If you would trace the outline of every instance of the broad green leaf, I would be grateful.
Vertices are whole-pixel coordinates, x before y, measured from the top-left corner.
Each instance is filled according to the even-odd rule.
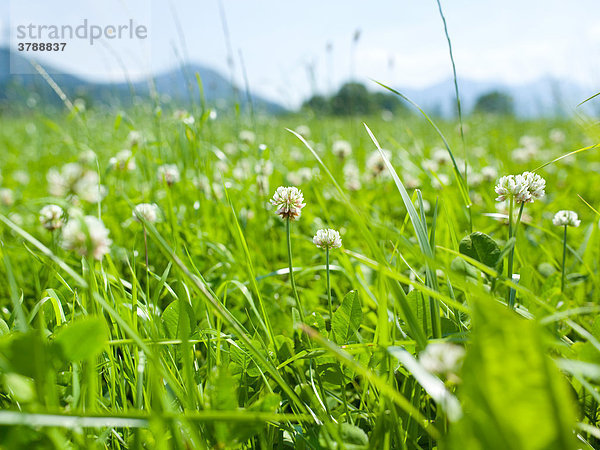
[[[2,319],[0,319],[0,336],[5,335],[10,333],[10,330],[6,322]]]
[[[473,328],[472,341],[462,371],[462,383],[459,393],[464,415],[462,419],[450,429],[448,444],[450,449],[490,450],[525,449],[576,449],[574,432],[575,411],[566,381],[554,362],[547,356],[541,329],[534,321],[522,319],[505,307],[490,301],[475,300],[473,307]]]
[[[109,333],[104,319],[99,317],[88,317],[79,319],[60,329],[55,338],[54,344],[59,349],[59,353],[68,361],[78,361],[90,359],[98,355],[107,345],[109,337]]]
[[[183,312],[181,322],[180,321],[180,300],[175,300],[166,307],[161,317],[161,320],[166,333],[169,338],[174,339],[181,338],[185,336],[189,337],[195,328],[195,322],[193,309],[189,303],[184,301],[183,304]]]
[[[362,310],[357,290],[352,290],[343,299],[342,303],[334,313],[332,320],[332,329],[334,334],[335,342],[338,344],[345,344],[355,339],[355,335],[361,324],[362,320]]]
[[[459,252],[472,258],[492,268],[496,268],[499,262],[498,271],[502,272],[503,261],[500,261],[501,250],[497,243],[489,236],[480,232],[474,232],[462,239],[459,245]]]
[[[41,377],[44,371],[49,368],[49,354],[47,344],[42,338],[38,332],[33,330],[26,333],[20,333],[8,335],[0,340],[0,369],[9,372],[14,372],[32,378]]]

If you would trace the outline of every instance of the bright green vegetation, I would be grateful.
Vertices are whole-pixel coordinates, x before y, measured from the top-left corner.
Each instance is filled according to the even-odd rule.
[[[4,190],[0,210],[0,445],[4,448],[201,448],[546,449],[597,448],[600,444],[600,304],[600,232],[596,210],[600,205],[597,184],[600,156],[595,148],[549,164],[537,172],[546,179],[546,197],[526,205],[510,241],[505,210],[496,210],[494,186],[500,176],[534,170],[546,162],[599,141],[600,128],[583,120],[519,122],[512,119],[467,118],[463,142],[456,123],[439,123],[462,174],[457,178],[443,140],[422,116],[363,119],[389,157],[389,166],[358,119],[256,118],[255,122],[196,113],[193,125],[143,106],[119,115],[93,111],[67,116],[3,117],[0,132],[2,187],[12,190],[14,204]],[[58,204],[76,220],[72,207],[99,218],[110,231],[111,251],[98,261],[62,248],[61,229],[51,232],[40,226],[38,211],[47,204]],[[48,194],[47,172],[87,155],[81,166],[97,172],[108,193],[99,204]],[[300,187],[306,204],[299,219],[291,223],[290,238],[297,300],[290,284],[286,226],[268,202],[279,185]],[[332,318],[329,312],[325,250],[315,247],[311,238],[319,228],[340,230],[343,246],[329,251]],[[560,209],[577,211],[582,224],[569,230],[565,263],[565,287],[561,293],[564,228],[552,225],[552,217]],[[132,209],[138,203],[157,203],[161,220],[154,224],[133,220]],[[131,148],[137,166],[131,171],[110,168],[109,159],[125,148]],[[156,177],[159,165],[176,164],[182,179],[170,186]],[[353,151],[344,160],[332,153],[335,140],[349,140]],[[308,148],[290,131],[303,123],[309,127]],[[441,366],[436,368],[433,343],[443,343]],[[507,281],[508,259],[514,248],[512,271],[521,278]],[[132,129],[144,137],[134,144],[127,140]],[[469,170],[464,181],[465,154]]]

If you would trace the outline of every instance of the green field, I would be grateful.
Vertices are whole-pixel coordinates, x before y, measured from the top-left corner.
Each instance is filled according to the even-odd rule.
[[[434,120],[440,132],[420,113],[392,117],[312,118],[305,115],[262,117],[215,115],[199,107],[185,114],[143,105],[123,112],[97,110],[1,116],[0,272],[0,448],[142,448],[551,449],[600,448],[600,305],[600,230],[598,226],[600,153],[592,146],[600,141],[598,123],[586,118],[526,121],[477,115],[464,119],[464,138],[458,121]],[[544,197],[512,206],[496,201],[495,186],[501,176],[534,171],[546,180]],[[305,205],[296,220],[281,219],[269,201],[279,186],[294,186],[302,191]],[[312,243],[316,231],[325,227],[340,231],[342,247],[325,250]],[[574,210],[582,222],[577,228],[552,224],[558,210]],[[58,215],[40,222],[41,208],[58,204]],[[144,216],[131,213],[141,203],[157,204]],[[379,152],[363,121],[384,150]]]

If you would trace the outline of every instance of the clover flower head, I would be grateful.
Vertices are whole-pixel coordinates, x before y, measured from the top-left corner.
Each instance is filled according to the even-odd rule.
[[[458,379],[457,375],[462,365],[465,355],[465,351],[463,347],[455,344],[447,343],[430,343],[419,356],[419,360],[423,367],[429,372],[435,375],[442,376],[449,380]]]
[[[545,187],[546,181],[540,176],[531,172],[524,172],[523,174],[517,175],[502,176],[495,187],[495,191],[498,195],[495,201],[504,201],[512,199],[517,203],[523,203],[532,202],[545,196]]]
[[[270,202],[273,205],[277,208],[276,213],[280,215],[282,219],[290,217],[290,220],[294,220],[300,217],[302,208],[306,206],[302,192],[295,187],[287,187],[279,186]]]
[[[523,177],[523,182],[527,187],[529,194],[529,198],[525,201],[529,202],[533,202],[534,200],[543,198],[545,195],[545,190],[546,182],[544,178],[537,174],[530,172],[525,172],[519,176]]]
[[[578,216],[576,212],[568,210],[559,210],[555,215],[552,222],[556,226],[565,226],[578,227],[581,222],[578,218]]]
[[[8,188],[0,188],[0,203],[5,206],[12,206],[14,203],[14,195],[12,190]]]
[[[72,217],[64,227],[62,234],[62,245],[65,249],[73,251],[82,256],[92,255],[96,260],[101,260],[104,255],[108,253],[112,242],[108,237],[109,231],[99,219],[93,216],[85,216],[83,217]]]
[[[366,167],[370,174],[373,179],[379,176],[385,177],[388,173],[384,158],[378,150],[374,150],[366,161]],[[389,150],[383,149],[382,152],[387,160],[391,160],[392,154]]]
[[[157,173],[157,177],[159,182],[166,182],[169,187],[176,183],[180,181],[180,173],[178,167],[174,164],[165,164],[158,167]]]
[[[158,206],[154,203],[142,203],[135,206],[132,213],[133,217],[137,222],[141,222],[140,217],[141,217],[150,223],[157,223],[159,216],[159,210]]]
[[[52,231],[61,228],[64,224],[64,213],[63,209],[59,206],[54,204],[50,204],[43,207],[40,211],[39,216],[39,220],[42,226],[46,229]]]
[[[135,170],[136,166],[135,159],[131,150],[125,149],[120,151],[114,156],[110,158],[109,163],[110,167],[120,171],[131,171]]]
[[[331,229],[319,229],[313,238],[313,242],[317,247],[325,249],[329,249],[340,248],[342,244],[342,240],[338,231]]]
[[[344,159],[351,155],[352,151],[351,145],[348,141],[344,140],[337,140],[333,143],[332,150],[333,154],[340,159]]]
[[[239,134],[239,140],[244,143],[248,145],[252,144],[256,141],[256,137],[255,133],[249,130],[241,130]]]

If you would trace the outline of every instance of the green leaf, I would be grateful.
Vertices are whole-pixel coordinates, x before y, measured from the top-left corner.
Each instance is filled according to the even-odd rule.
[[[327,332],[326,325],[325,321],[321,314],[317,312],[313,312],[312,314],[307,317],[307,325],[315,329],[324,336],[327,336]]]
[[[14,372],[32,378],[38,378],[42,377],[44,372],[49,368],[48,359],[49,358],[47,344],[37,331],[33,330],[26,333],[19,333],[6,336],[0,341],[0,369],[9,372]]]
[[[356,333],[360,326],[362,321],[362,310],[357,290],[352,290],[344,298],[339,308],[334,312],[332,320],[332,328],[334,335],[336,344],[345,344],[350,342],[350,340],[354,340]]]
[[[492,301],[474,300],[472,313],[473,327],[472,341],[462,371],[462,382],[459,395],[465,416],[451,428],[448,443],[450,449],[498,450],[515,449],[574,449],[576,443],[573,431],[575,423],[575,410],[566,381],[555,364],[547,355],[541,328],[534,321],[522,319],[505,307]]]
[[[90,359],[98,355],[107,345],[109,337],[109,332],[105,320],[99,317],[88,317],[79,319],[60,329],[56,336],[53,345],[57,347],[61,356],[68,361],[77,361]]]
[[[180,300],[175,300],[166,307],[161,317],[162,324],[168,337],[172,339],[183,338],[185,335],[188,339],[195,327],[195,321],[193,309],[189,303],[184,301],[182,305],[184,309],[180,323]]]
[[[9,334],[10,332],[10,330],[6,322],[2,319],[0,319],[0,336]]]
[[[500,259],[501,254],[501,250],[497,243],[489,236],[480,232],[475,232],[462,239],[459,245],[459,252],[472,258],[494,269],[499,263],[498,271],[502,272],[503,263]]]

